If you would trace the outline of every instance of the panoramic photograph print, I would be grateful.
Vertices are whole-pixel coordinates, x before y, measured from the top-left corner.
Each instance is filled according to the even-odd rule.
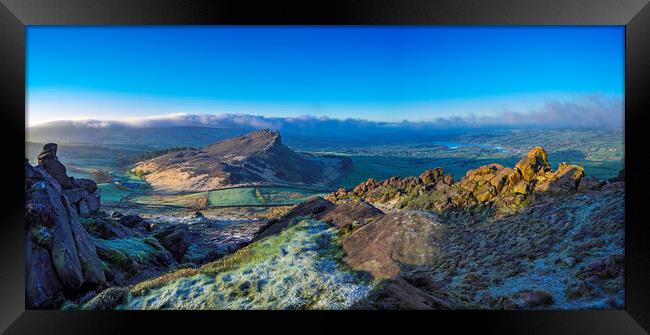
[[[29,26],[26,33],[25,208],[25,300],[27,309],[92,310],[304,310],[424,310],[572,310],[625,308],[624,28],[615,26],[548,27],[308,26],[161,26],[71,27]]]

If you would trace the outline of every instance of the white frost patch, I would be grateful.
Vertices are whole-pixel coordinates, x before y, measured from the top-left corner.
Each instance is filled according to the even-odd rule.
[[[144,296],[135,298],[127,307],[131,309],[345,309],[369,295],[376,285],[372,280],[352,271],[341,263],[341,250],[335,237],[336,232],[324,222],[312,220],[303,220],[298,226],[290,228],[282,234],[256,243],[256,253],[262,251],[263,256],[255,257],[234,269],[214,275],[202,274],[187,278],[178,279]]]

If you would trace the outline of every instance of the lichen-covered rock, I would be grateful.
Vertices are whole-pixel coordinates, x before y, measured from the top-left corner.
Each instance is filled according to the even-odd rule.
[[[431,169],[424,172],[418,177],[399,177],[395,176],[380,182],[371,179],[350,190],[340,189],[328,195],[327,199],[335,203],[347,199],[355,201],[365,201],[385,211],[408,209],[421,209],[441,212],[455,208],[460,209],[470,209],[476,206],[495,206],[501,215],[509,215],[524,207],[528,200],[532,199],[534,193],[552,192],[559,193],[576,191],[584,177],[584,169],[580,166],[561,163],[557,171],[552,171],[546,151],[542,148],[534,147],[512,168],[507,168],[499,164],[488,164],[469,171],[458,181],[454,183],[452,177],[445,175],[442,168]],[[597,180],[592,179],[583,182],[581,190],[598,188]]]
[[[89,288],[106,284],[106,280],[101,263],[96,253],[95,246],[84,228],[79,221],[76,210],[71,204],[65,194],[66,189],[57,181],[62,175],[57,179],[50,175],[43,166],[32,167],[26,160],[25,165],[25,212],[27,260],[26,267],[28,269],[26,291],[28,305],[40,308],[53,308],[62,302],[62,292],[76,293],[84,284]],[[62,172],[65,176],[65,168],[61,169],[52,161],[56,159],[56,147],[47,146],[39,160],[50,163],[50,169],[58,173]],[[71,196],[82,195],[86,192],[74,191]],[[36,282],[41,280],[42,284]]]
[[[120,216],[119,220],[120,224],[121,224],[128,227],[133,228],[144,220],[138,215],[122,215],[124,216]]]
[[[46,174],[55,180],[60,189],[64,194],[70,203],[72,207],[80,217],[88,217],[94,213],[99,209],[100,199],[100,191],[94,181],[86,178],[75,179],[67,175],[65,166],[58,160],[57,153],[57,145],[53,143],[47,143],[38,157],[39,167],[43,169]]]
[[[488,185],[485,185],[477,192],[476,197],[477,201],[483,203],[488,201],[497,195],[497,191],[495,187],[490,184],[486,184]]]
[[[64,298],[61,291],[62,286],[53,267],[49,251],[45,248],[33,245],[31,233],[28,232],[26,243],[26,279],[25,283],[26,305],[28,309],[43,309],[55,307],[63,302]]]
[[[565,163],[561,163],[558,169],[558,171],[549,176],[549,179],[543,181],[535,186],[535,192],[555,192],[572,191],[576,190],[582,177],[584,177],[584,168],[576,165],[570,165]]]
[[[67,209],[61,199],[66,199],[57,194],[53,194],[52,189],[46,189],[47,197],[45,202],[51,209],[49,218],[53,224],[52,231],[53,236],[51,253],[54,266],[61,281],[68,290],[75,290],[79,288],[83,282],[83,277],[81,265],[73,236],[70,222],[71,210],[68,205]]]
[[[68,199],[70,203],[76,203],[88,196],[88,192],[85,189],[81,188],[74,188],[72,189],[67,189],[63,191],[63,192]]]
[[[382,216],[383,212],[368,203],[362,201],[358,202],[347,201],[337,205],[336,207],[317,217],[321,220],[329,222],[338,227],[345,227],[353,225],[357,227],[362,226]]]
[[[423,172],[419,177],[422,183],[427,184],[434,184],[442,177],[444,177],[444,170],[441,168],[433,168],[435,169],[430,169]]]
[[[170,229],[166,229],[155,234],[155,237],[160,240],[160,244],[166,249],[169,250],[176,260],[180,262],[187,251],[189,244],[185,241],[184,236],[187,232],[187,229],[182,227],[170,227]]]
[[[529,181],[529,182],[539,176],[543,175],[547,172],[551,170],[551,167],[548,160],[548,156],[546,152],[542,147],[536,147],[529,151],[527,155],[523,158],[515,165],[515,169],[519,169],[524,180]]]
[[[119,305],[124,303],[128,296],[129,291],[127,288],[117,287],[112,287],[105,290],[98,294],[85,304],[84,303],[83,309],[92,310],[111,310]]]
[[[320,197],[314,196],[307,199],[295,207],[280,220],[271,220],[266,228],[261,231],[255,238],[256,241],[266,237],[277,234],[290,225],[295,219],[306,216],[319,217],[323,215],[333,208],[334,208],[334,203]]]
[[[521,180],[516,184],[512,187],[512,192],[525,195],[529,193],[530,192],[531,184],[525,180]]]
[[[102,265],[97,253],[95,245],[92,239],[76,217],[75,218],[73,213],[70,223],[71,230],[74,238],[80,264],[84,278],[84,282],[96,285],[106,285],[106,279]]]

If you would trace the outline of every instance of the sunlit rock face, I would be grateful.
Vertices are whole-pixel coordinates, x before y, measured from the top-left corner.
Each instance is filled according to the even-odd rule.
[[[538,194],[571,192],[588,189],[598,189],[603,185],[595,178],[585,178],[584,168],[562,162],[554,172],[549,164],[547,152],[542,147],[535,147],[512,168],[493,163],[468,171],[463,178],[456,182],[440,168],[427,170],[418,177],[392,177],[383,181],[370,179],[350,190],[340,189],[328,195],[327,199],[334,202],[346,199],[357,200],[364,200],[384,210],[421,209],[441,212],[451,209],[464,209],[479,205],[487,205],[494,206],[499,214],[506,215],[514,213],[527,205]]]

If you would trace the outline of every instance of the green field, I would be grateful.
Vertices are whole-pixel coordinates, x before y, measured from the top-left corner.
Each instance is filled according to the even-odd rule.
[[[317,192],[295,188],[277,187],[249,187],[245,188],[236,188],[211,191],[208,193],[209,201],[211,206],[225,206],[248,205],[267,205],[290,204],[298,203],[310,196],[317,194]]]
[[[97,185],[101,191],[101,203],[121,202],[128,196],[136,193],[136,191],[129,189],[121,187],[112,183],[102,183]]]
[[[191,208],[201,203],[202,199],[207,197],[207,207],[226,206],[254,206],[273,205],[292,204],[299,203],[308,197],[319,193],[313,191],[294,188],[280,187],[242,187],[202,192],[180,195],[139,195],[131,197],[129,200],[134,203],[146,205],[160,205],[187,208]]]

